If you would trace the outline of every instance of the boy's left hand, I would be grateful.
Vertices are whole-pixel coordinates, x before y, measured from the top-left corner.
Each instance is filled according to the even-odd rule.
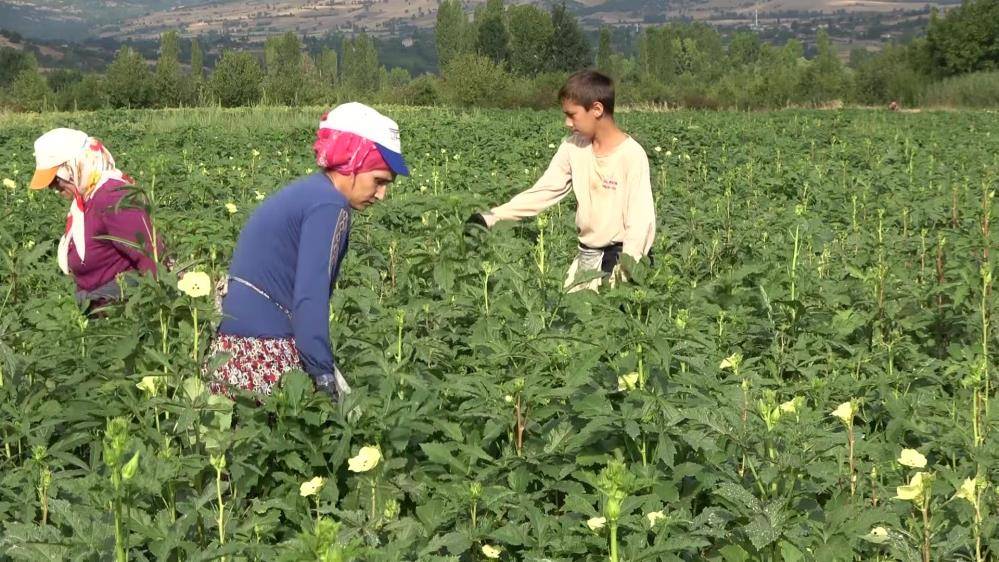
[[[466,221],[465,224],[470,226],[473,225],[477,225],[482,227],[488,229],[488,225],[485,219],[481,213],[477,212],[471,215]]]

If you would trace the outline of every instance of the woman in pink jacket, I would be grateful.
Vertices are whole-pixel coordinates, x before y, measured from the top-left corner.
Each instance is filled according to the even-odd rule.
[[[83,305],[99,306],[122,298],[118,275],[131,271],[156,273],[158,255],[162,255],[163,244],[153,242],[157,238],[150,218],[144,209],[132,207],[125,198],[134,181],[116,168],[113,157],[99,140],[77,130],[58,128],[45,133],[35,141],[36,169],[29,187],[35,189],[51,188],[61,193],[70,203],[66,226],[58,247],[58,263],[63,273],[73,276],[77,287],[76,297]]]

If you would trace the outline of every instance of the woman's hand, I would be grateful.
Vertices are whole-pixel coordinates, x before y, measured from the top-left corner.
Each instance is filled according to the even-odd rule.
[[[337,367],[334,373],[326,373],[315,377],[314,381],[317,392],[322,392],[328,395],[334,402],[338,401],[340,397],[351,393],[351,389]]]

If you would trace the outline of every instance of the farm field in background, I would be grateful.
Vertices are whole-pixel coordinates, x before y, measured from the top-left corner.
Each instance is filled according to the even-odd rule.
[[[305,374],[286,375],[282,389],[260,405],[247,395],[232,402],[207,396],[198,371],[216,321],[212,298],[184,295],[173,272],[128,289],[131,299],[103,320],[81,316],[54,254],[65,223],[65,202],[52,193],[28,193],[33,139],[55,125],[79,128],[103,140],[123,170],[136,178],[177,266],[223,276],[240,228],[261,198],[314,168],[310,146],[322,108],[140,111],[0,116],[0,409],[0,560],[337,560],[712,561],[987,560],[999,557],[999,408],[997,393],[994,194],[999,176],[999,118],[990,112],[781,111],[772,113],[622,112],[618,120],[649,152],[659,225],[654,264],[635,267],[634,282],[599,293],[564,294],[561,281],[575,251],[572,197],[536,219],[467,234],[463,220],[529,186],[543,171],[565,132],[558,112],[384,108],[399,123],[413,176],[394,185],[386,202],[354,216],[349,250],[334,294],[330,326],[336,357],[355,392],[339,405],[315,395]]]

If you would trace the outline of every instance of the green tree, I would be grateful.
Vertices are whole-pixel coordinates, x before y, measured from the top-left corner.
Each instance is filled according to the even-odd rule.
[[[851,53],[851,63],[854,68],[853,90],[852,99],[857,102],[865,104],[886,104],[892,101],[898,101],[904,104],[912,104],[917,102],[929,77],[921,72],[912,61],[914,48],[901,45],[888,45],[877,53]]]
[[[301,64],[302,72],[299,78],[299,86],[296,95],[296,104],[326,104],[334,99],[334,94],[331,84],[327,84],[324,80],[329,77],[321,74],[316,62],[306,53],[302,53],[301,60]]]
[[[758,71],[752,84],[754,105],[771,108],[781,108],[793,103],[800,101],[798,87],[802,80],[803,61],[803,47],[799,40],[792,39],[779,49],[766,45],[760,59],[765,62],[758,67]]]
[[[37,68],[37,62],[33,54],[22,50],[10,47],[0,47],[0,87],[5,87],[12,83],[19,74],[23,71]]]
[[[471,52],[472,48],[471,27],[461,1],[457,0],[444,0],[438,7],[436,22],[435,33],[438,57],[438,65],[441,70],[459,55]]]
[[[303,79],[305,75],[302,45],[296,33],[288,32],[278,36],[273,36],[268,38],[265,43],[265,55],[266,75],[263,86],[264,96],[268,103],[287,105],[296,104],[304,85]]]
[[[189,98],[186,84],[182,77],[179,58],[180,54],[179,36],[176,31],[169,31],[162,34],[160,38],[160,49],[159,58],[157,62],[154,80],[154,92],[156,105],[163,107],[175,107],[187,102]]]
[[[338,66],[339,60],[336,51],[329,48],[323,48],[317,60],[316,65],[317,73],[321,82],[324,86],[331,87],[335,86],[338,81]]]
[[[671,92],[673,98],[694,97],[704,97],[709,86],[718,82],[726,69],[724,62],[725,54],[720,35],[712,28],[704,24],[671,24],[656,28],[648,28],[639,42],[639,74],[644,82],[651,85],[657,82]]]
[[[808,65],[808,69],[804,74],[803,91],[805,99],[813,104],[842,99],[848,88],[848,76],[832,45],[830,38],[825,30],[820,30],[817,37],[817,55]]]
[[[564,1],[552,6],[551,17],[553,32],[547,49],[548,69],[554,71],[572,72],[586,68],[592,65],[592,51],[575,16],[568,10]]]
[[[609,75],[614,74],[613,70],[613,62],[612,58],[614,53],[611,44],[612,38],[610,29],[605,27],[600,30],[599,39],[596,62],[596,68],[602,72]]]
[[[503,0],[488,0],[481,10],[477,11],[477,32],[476,49],[478,53],[489,58],[497,63],[505,62],[509,57],[509,34],[506,26]]]
[[[197,37],[193,37],[191,40],[191,53],[190,64],[191,68],[190,75],[194,80],[199,82],[203,79],[204,73],[204,55]]]
[[[960,6],[952,9],[941,19],[935,11],[928,26],[926,36],[926,47],[931,67],[925,70],[937,76],[947,76],[978,71],[999,69],[999,0],[967,0]]]
[[[68,111],[88,111],[101,109],[108,106],[107,91],[103,77],[97,74],[87,74],[79,81],[72,84],[58,94],[60,107]]]
[[[150,101],[151,81],[151,73],[143,56],[129,46],[123,46],[119,50],[106,72],[107,95],[111,107],[147,107]]]
[[[376,47],[372,38],[363,32],[353,39],[345,38],[343,42],[343,57],[342,82],[345,89],[352,95],[369,95],[380,90],[381,74]]]
[[[725,51],[719,34],[712,26],[701,23],[674,25],[675,42],[674,47],[676,55],[675,61],[677,74],[693,76],[702,83],[706,83],[719,77],[725,69],[723,62]]]
[[[11,93],[15,107],[20,110],[37,112],[53,108],[53,94],[45,77],[36,69],[27,69],[21,71],[17,76],[11,86]]]
[[[223,53],[222,57],[217,64],[209,80],[209,89],[222,106],[228,107],[252,105],[260,101],[261,95],[261,86],[262,72],[258,60],[249,53],[229,50]]]
[[[193,105],[202,103],[203,99],[204,77],[204,54],[198,39],[195,37],[191,39],[190,74],[188,81],[189,95],[189,102]]]
[[[429,74],[425,74],[410,81],[405,87],[388,93],[387,98],[394,103],[399,103],[411,105],[428,106],[436,105],[440,100],[440,82],[437,77]]]
[[[47,77],[47,82],[54,93],[60,93],[70,88],[75,84],[83,79],[83,73],[78,70],[72,69],[57,69],[48,73]]]
[[[510,53],[509,60],[511,69],[514,73],[527,76],[534,76],[544,71],[547,65],[546,53],[550,43],[553,32],[553,27],[551,17],[549,13],[530,4],[512,5],[508,10],[508,14],[510,41]]]
[[[462,55],[455,59],[444,69],[442,85],[443,95],[453,104],[465,106],[502,106],[505,100],[496,94],[507,92],[511,83],[510,78],[504,68],[487,57],[471,53]]]
[[[662,83],[669,83],[674,79],[677,65],[675,59],[674,47],[675,43],[670,27],[659,27],[657,28],[647,28],[641,38],[639,44],[639,62],[640,72],[643,77]]]
[[[384,85],[384,87],[394,91],[407,86],[412,79],[410,72],[403,68],[396,67],[388,71]]]
[[[732,66],[739,67],[754,64],[759,60],[762,50],[762,44],[758,34],[754,32],[740,31],[734,34],[728,47],[729,60]]]

